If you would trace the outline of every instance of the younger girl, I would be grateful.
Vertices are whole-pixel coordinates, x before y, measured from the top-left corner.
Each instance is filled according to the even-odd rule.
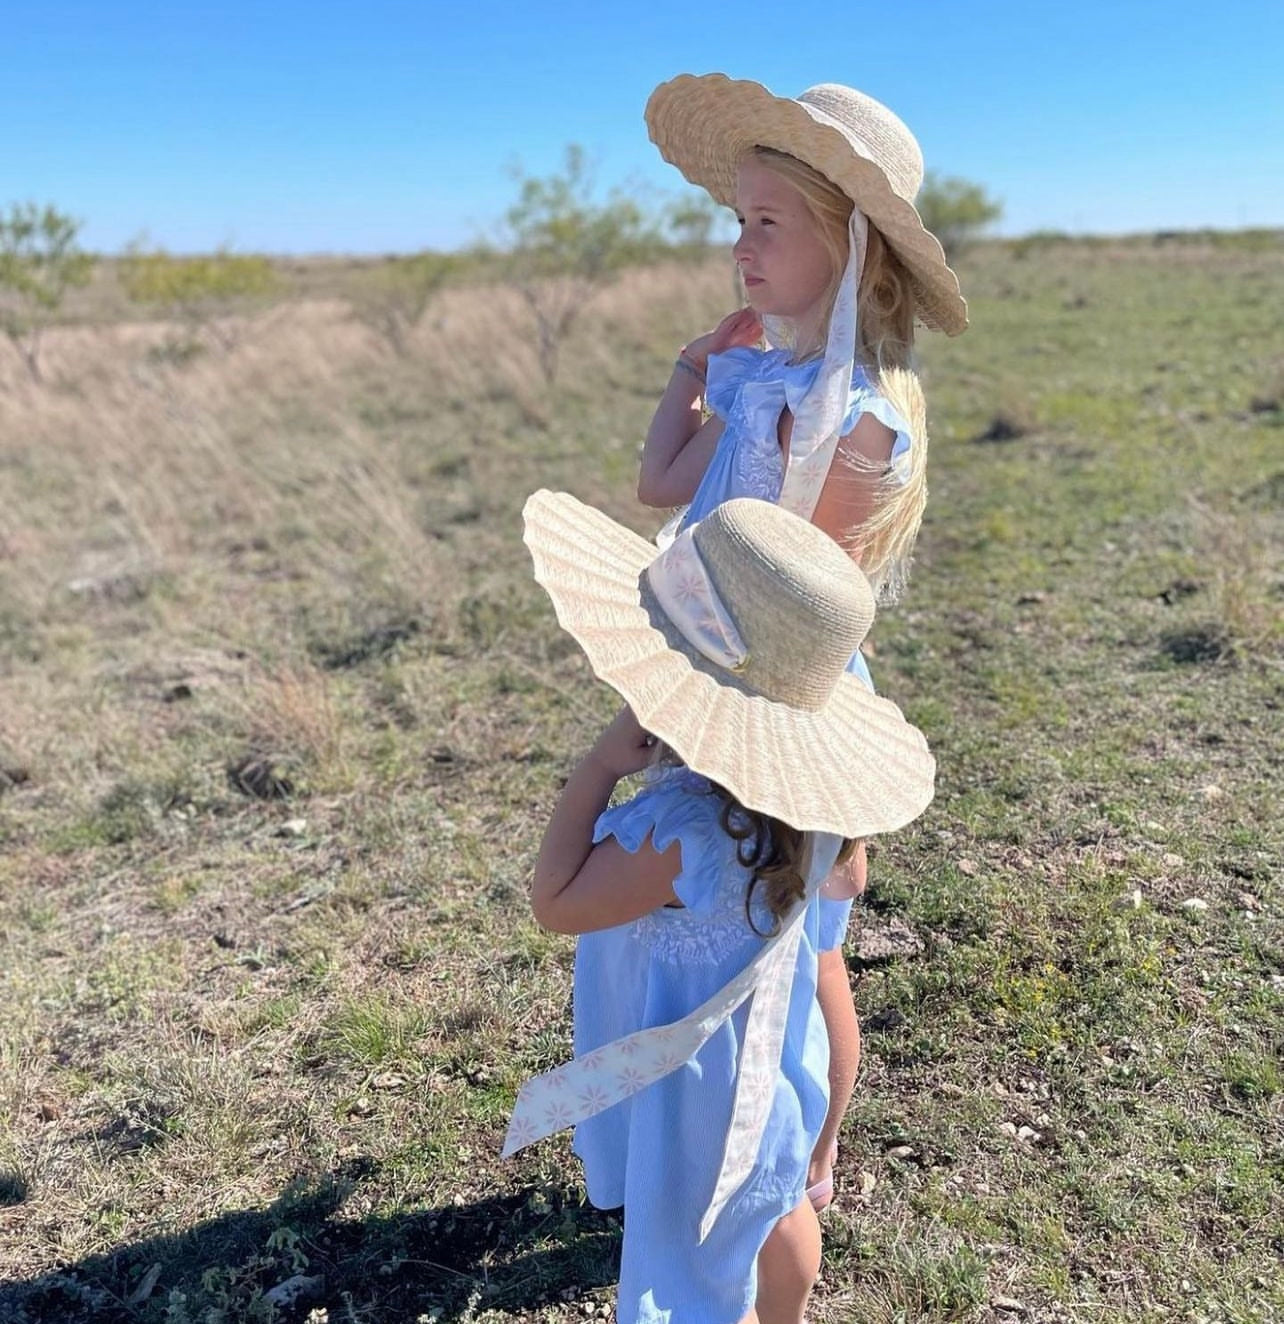
[[[925,503],[926,434],[924,402],[912,358],[915,320],[954,335],[967,327],[966,306],[939,242],[925,229],[912,203],[924,177],[921,153],[911,132],[888,108],[854,89],[830,83],[809,89],[796,100],[777,97],[759,84],[716,75],[677,77],[652,93],[646,112],[650,134],[667,160],[737,214],[741,235],[732,249],[749,304],[682,348],[646,439],[637,490],[642,502],[658,507],[685,506],[688,523],[733,496],[754,496],[782,504],[812,521],[845,547],[884,598],[892,598],[903,582]],[[821,1208],[832,1195],[832,1166],[837,1134],[859,1064],[860,1036],[841,953],[852,897],[864,888],[864,852],[858,847],[846,878],[836,875],[827,885],[822,924],[819,995],[831,1042],[831,1108],[810,1172],[814,1203]],[[849,668],[873,688],[868,668],[858,651]],[[845,768],[817,766],[819,775],[840,780]]]
[[[581,934],[574,972],[575,1061],[522,1087],[504,1154],[565,1126],[576,1125],[575,1149],[584,1162],[589,1199],[603,1207],[625,1207],[618,1312],[619,1324],[798,1324],[819,1265],[819,1230],[803,1184],[827,1105],[827,1044],[815,996],[819,887],[835,862],[841,839],[894,829],[913,819],[931,799],[934,765],[921,734],[845,669],[873,618],[873,596],[863,575],[822,531],[768,502],[733,499],[685,531],[664,551],[566,495],[540,492],[525,506],[526,541],[561,622],[627,704],[568,778],[541,845],[532,886],[533,912],[550,929]],[[654,762],[657,748],[672,751],[631,800],[608,808],[617,780]],[[848,771],[842,780],[815,776],[816,760]]]

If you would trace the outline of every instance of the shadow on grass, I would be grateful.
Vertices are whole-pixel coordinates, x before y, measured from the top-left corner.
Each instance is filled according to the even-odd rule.
[[[540,1186],[515,1193],[408,1213],[358,1218],[343,1209],[373,1169],[359,1164],[325,1178],[292,1184],[269,1208],[231,1212],[181,1232],[157,1236],[24,1280],[0,1282],[0,1319],[12,1324],[201,1324],[205,1320],[285,1323],[328,1318],[330,1324],[380,1324],[429,1318],[447,1324],[485,1310],[523,1318],[546,1303],[572,1300],[616,1282],[620,1219],[587,1206],[573,1188]]]

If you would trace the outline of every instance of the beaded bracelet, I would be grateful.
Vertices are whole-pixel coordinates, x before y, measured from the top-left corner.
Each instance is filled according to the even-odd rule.
[[[681,369],[698,380],[702,385],[706,384],[706,373],[702,371],[686,356],[685,351],[681,351],[675,361],[675,367]]]

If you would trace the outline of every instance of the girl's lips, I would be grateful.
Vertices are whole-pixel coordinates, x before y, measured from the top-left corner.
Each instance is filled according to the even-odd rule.
[[[763,278],[755,276],[746,275],[742,278],[743,282],[746,286],[751,286],[758,285],[763,283]]]

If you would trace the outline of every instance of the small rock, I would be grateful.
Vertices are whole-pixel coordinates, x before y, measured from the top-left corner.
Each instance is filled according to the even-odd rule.
[[[1153,835],[1165,835],[1168,830],[1166,826],[1156,820],[1150,819],[1143,822],[1141,826],[1147,832]]]
[[[1012,1138],[1016,1138],[1018,1134],[1018,1130],[1016,1124],[1010,1121],[1000,1122],[997,1128],[999,1132]]]
[[[1167,852],[1162,857],[1162,862],[1165,867],[1169,869],[1177,869],[1183,866],[1184,862],[1183,857],[1175,853]]]
[[[1253,894],[1246,892],[1237,893],[1236,902],[1243,909],[1247,911],[1256,911],[1261,909],[1261,904],[1260,899]]]
[[[867,1197],[874,1191],[877,1185],[877,1179],[875,1175],[867,1171],[862,1170],[859,1176],[859,1191],[862,1196]]]
[[[971,860],[967,858],[963,858],[957,861],[956,866],[957,870],[966,877],[972,877],[976,875],[977,871],[977,865]]]
[[[323,1287],[323,1277],[297,1274],[264,1293],[264,1300],[278,1307],[289,1307],[300,1299],[318,1295]]]
[[[892,1147],[885,1151],[886,1157],[899,1160],[906,1160],[915,1157],[916,1152],[913,1147],[906,1145],[898,1145]]]
[[[303,818],[292,818],[281,823],[276,830],[274,835],[281,837],[301,837],[306,834],[308,826],[307,820]]]
[[[1023,1315],[1028,1314],[1028,1308],[1020,1300],[1002,1295],[993,1296],[990,1303],[993,1308],[1010,1314]]]
[[[163,1266],[158,1262],[152,1264],[125,1303],[129,1306],[138,1306],[146,1302],[151,1295],[159,1278]]]
[[[1016,1131],[1017,1139],[1022,1142],[1033,1145],[1038,1144],[1043,1138],[1041,1132],[1027,1125],[1023,1125]]]
[[[1114,909],[1122,911],[1141,910],[1143,902],[1143,894],[1140,888],[1135,888],[1122,894],[1115,900]]]
[[[1209,904],[1205,899],[1198,897],[1189,897],[1182,902],[1182,908],[1187,911],[1193,913],[1201,913],[1209,910]]]
[[[909,958],[920,954],[924,951],[924,941],[902,920],[895,915],[885,920],[867,918],[863,920],[857,942],[856,954],[860,961],[868,965],[901,957]]]
[[[1037,590],[1021,593],[1015,602],[1018,606],[1039,604],[1045,600],[1046,595],[1043,591]]]
[[[1200,788],[1199,793],[1203,799],[1209,802],[1214,802],[1225,798],[1226,792],[1219,786],[1215,784],[1209,784]]]

